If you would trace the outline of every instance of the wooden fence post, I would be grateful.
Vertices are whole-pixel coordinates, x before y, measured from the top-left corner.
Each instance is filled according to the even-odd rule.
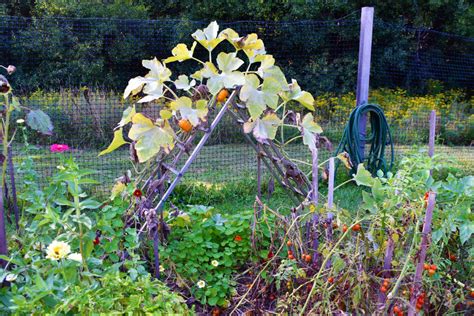
[[[433,157],[434,153],[435,140],[436,120],[436,111],[434,110],[432,110],[430,114],[429,123],[429,149],[428,153],[431,158]]]
[[[373,26],[374,8],[372,7],[363,7],[361,13],[360,35],[358,69],[356,97],[356,107],[368,102],[369,84],[370,77],[371,55]],[[359,120],[359,129],[360,139],[364,140],[366,135],[367,116],[365,115]],[[365,141],[361,141],[359,149],[362,159],[364,159]]]
[[[329,159],[329,163],[328,188],[328,200],[327,205],[328,209],[332,209],[333,207],[334,186],[335,168],[335,159],[336,158],[332,157]]]

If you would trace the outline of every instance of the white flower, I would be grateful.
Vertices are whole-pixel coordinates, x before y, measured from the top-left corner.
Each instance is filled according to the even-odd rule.
[[[212,260],[211,262],[211,266],[212,264],[215,268],[216,267],[219,265],[219,262],[216,260]]]
[[[15,274],[9,273],[11,274],[7,274],[6,278],[4,279],[8,282],[13,282],[17,279],[17,275]]]
[[[159,269],[160,272],[164,272],[165,270],[165,268],[161,265],[160,264]]]
[[[204,288],[206,286],[206,282],[202,280],[198,281],[197,284],[198,288]]]
[[[70,247],[67,243],[59,241],[54,240],[48,247],[47,250],[47,254],[46,258],[53,260],[58,260],[63,258],[67,256],[70,252]]]
[[[71,253],[67,258],[70,260],[76,261],[78,262],[82,262],[82,255],[79,253]]]
[[[66,170],[66,169],[63,165],[59,165],[58,164],[57,169],[62,170]]]
[[[26,121],[23,119],[17,119],[16,122],[18,124],[22,124]]]

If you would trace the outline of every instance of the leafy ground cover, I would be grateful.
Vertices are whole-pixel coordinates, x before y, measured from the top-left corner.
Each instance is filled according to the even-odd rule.
[[[431,160],[422,153],[403,158],[396,173],[388,178],[373,178],[360,171],[350,183],[336,190],[337,208],[310,208],[298,214],[293,213],[283,191],[276,188],[272,203],[263,205],[262,211],[257,219],[253,186],[242,183],[219,190],[203,186],[180,186],[164,216],[166,226],[161,255],[160,269],[162,273],[159,280],[153,280],[148,272],[153,266],[151,241],[146,237],[138,237],[138,227],[127,227],[128,200],[138,199],[134,187],[129,187],[121,195],[101,200],[87,194],[85,190],[94,183],[90,170],[80,168],[69,158],[62,157],[60,165],[45,188],[41,189],[37,181],[38,174],[30,172],[24,180],[29,187],[20,194],[23,211],[20,231],[11,230],[10,255],[2,258],[8,261],[7,270],[0,270],[0,276],[11,285],[2,289],[1,309],[6,313],[67,313],[85,313],[103,311],[193,314],[197,312],[217,314],[235,312],[320,313],[340,311],[364,312],[378,310],[388,312],[399,310],[407,313],[422,237],[419,228],[425,217],[425,192],[430,188],[437,194],[430,240],[416,304],[426,314],[467,311],[472,305],[472,228],[473,176],[454,177],[451,172],[457,170],[447,165],[442,157]],[[316,215],[320,218],[319,224],[307,232],[309,220]],[[390,244],[394,247],[389,269],[385,270],[387,254]],[[32,158],[22,162],[20,170],[33,170]],[[77,258],[82,241],[84,258]],[[329,225],[327,218],[329,211],[335,216]],[[318,246],[314,247],[313,233],[317,233]],[[351,178],[341,174],[338,183]]]

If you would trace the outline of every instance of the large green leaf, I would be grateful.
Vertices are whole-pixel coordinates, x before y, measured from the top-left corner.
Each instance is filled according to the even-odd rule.
[[[262,118],[258,118],[255,120],[244,123],[244,132],[247,133],[253,132],[254,137],[259,141],[262,141],[266,139],[274,139],[279,125],[282,123],[278,116],[274,113],[271,113],[266,115],[266,116]]]
[[[134,105],[129,107],[123,111],[122,117],[118,125],[118,127],[122,127],[131,122],[132,118],[136,113],[136,110]]]
[[[254,33],[249,34],[243,37],[240,37],[237,32],[229,28],[222,31],[219,35],[219,37],[227,39],[234,47],[237,50],[243,50],[249,59],[251,59],[262,51],[264,50],[264,45],[262,40],[258,39],[258,35]]]
[[[241,67],[244,63],[240,58],[236,57],[236,53],[226,53],[222,52],[218,54],[217,59],[218,68],[223,72],[231,72],[236,70]]]
[[[175,111],[179,111],[182,118],[189,120],[193,126],[198,126],[200,118],[203,122],[206,118],[208,112],[207,103],[205,100],[200,100],[196,102],[196,108],[192,108],[193,101],[188,97],[183,96],[174,101],[170,102],[170,108]]]
[[[240,99],[245,102],[249,111],[251,118],[254,119],[258,118],[263,112],[266,108],[266,106],[276,109],[278,102],[278,93],[281,89],[280,85],[274,78],[270,77],[265,78],[261,88],[260,87],[260,80],[255,74],[251,74],[246,77],[246,83],[242,87],[240,94]]]
[[[319,134],[323,132],[322,128],[315,122],[312,114],[311,113],[307,113],[304,117],[301,123],[301,129],[303,136],[303,143],[308,146],[311,150],[315,150],[316,148],[316,134]]]
[[[174,83],[177,89],[188,91],[189,90],[194,86],[196,85],[196,81],[194,79],[190,81],[189,80],[188,76],[184,75],[180,75],[177,80],[174,81]]]
[[[257,71],[257,72],[260,76],[260,77],[264,78],[264,73],[266,72],[274,66],[275,62],[275,60],[272,55],[256,55],[254,59],[255,62],[260,62],[260,65]],[[285,79],[283,75],[284,82],[282,82],[286,84],[286,77]],[[274,71],[278,71],[279,67],[278,69],[274,69]],[[281,75],[279,75],[279,79],[281,79]]]
[[[359,164],[357,168],[357,172],[353,177],[359,187],[361,185],[365,186],[372,187],[375,181],[370,172],[366,170],[363,164]]]
[[[175,48],[172,49],[172,57],[169,57],[164,60],[163,63],[168,63],[177,61],[181,62],[185,60],[187,60],[193,57],[194,50],[196,46],[197,42],[194,42],[190,50],[188,50],[187,45],[182,43],[178,44]]]
[[[110,145],[104,150],[99,153],[99,156],[109,153],[115,150],[123,145],[129,143],[125,141],[123,137],[122,128],[120,128],[114,132],[114,137]]]
[[[45,113],[41,110],[37,109],[38,110],[32,110],[27,114],[26,119],[27,124],[33,129],[43,134],[48,135],[52,135],[53,127],[50,117]]]
[[[219,28],[218,24],[214,21],[213,20],[206,28],[202,30],[199,29],[195,32],[192,35],[193,38],[208,50],[211,51],[225,38],[221,37],[217,37]]]
[[[466,241],[470,240],[471,236],[474,232],[474,223],[470,222],[468,222],[463,224],[462,224],[459,229],[460,233],[460,240],[463,245]]]
[[[281,95],[284,100],[287,101],[293,100],[297,101],[309,110],[314,111],[314,99],[312,95],[308,92],[306,91],[302,91],[298,84],[296,80],[292,79],[292,83],[288,85],[287,89]]]
[[[240,59],[236,57],[236,53],[228,53],[221,52],[217,58],[218,67],[222,72],[218,74],[209,73],[210,77],[208,80],[207,85],[210,92],[214,95],[219,92],[222,88],[226,88],[230,89],[245,83],[245,79],[244,75],[240,71],[236,71],[244,62]]]
[[[139,161],[140,162],[144,162],[155,156],[160,150],[162,148],[166,150],[171,150],[174,145],[174,136],[171,128],[167,124],[163,127],[154,125],[151,119],[147,118],[143,114],[139,113],[132,118],[132,126],[127,136],[136,142],[135,147]]]
[[[166,81],[168,81],[171,75],[171,71],[163,64],[155,58],[151,60],[142,60],[142,66],[150,70],[145,77],[137,77],[130,79],[124,93],[124,98],[127,98],[130,94],[135,95],[143,89],[143,93],[147,95],[138,101],[140,103],[153,101],[162,97],[164,88],[163,83]]]

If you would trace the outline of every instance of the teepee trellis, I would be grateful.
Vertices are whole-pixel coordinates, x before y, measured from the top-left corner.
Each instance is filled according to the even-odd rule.
[[[169,154],[161,153],[156,160],[156,166],[142,187],[147,197],[143,202],[138,204],[134,213],[144,220],[143,224],[140,228],[140,232],[148,231],[153,242],[155,261],[155,276],[159,278],[159,234],[166,238],[166,228],[162,220],[162,212],[166,202],[176,187],[197,157],[211,135],[226,113],[230,114],[241,129],[243,123],[249,120],[245,110],[245,105],[235,102],[240,87],[237,87],[219,110],[210,126],[206,127],[204,122],[183,140],[177,140],[176,147]],[[276,144],[272,140],[256,141],[248,134],[244,133],[246,140],[256,152],[257,157],[267,169],[271,175],[288,193],[295,205],[300,204],[301,200],[308,197],[311,184],[303,172],[292,162],[283,155]],[[196,146],[192,148],[198,132],[205,132]],[[179,161],[187,154],[188,158],[182,167],[178,167]],[[212,99],[210,108],[215,108],[216,101]],[[261,170],[256,170],[261,176]],[[151,205],[158,200],[155,206]]]
[[[244,133],[246,139],[257,155],[257,197],[261,198],[262,166],[271,174],[271,188],[274,180],[284,187],[295,205],[295,212],[306,205],[302,200],[311,203],[310,193],[318,189],[311,189],[312,183],[308,178],[288,156],[284,149],[287,144],[301,137],[303,143],[313,151],[318,144],[318,135],[322,130],[313,117],[314,99],[310,93],[301,89],[297,81],[293,79],[289,83],[280,68],[276,65],[274,57],[266,52],[263,41],[254,33],[242,36],[230,28],[220,31],[217,22],[211,22],[207,27],[192,34],[194,41],[192,45],[179,44],[171,51],[173,55],[161,61],[156,58],[142,61],[143,68],[149,69],[147,74],[130,79],[124,93],[124,99],[132,97],[138,104],[152,102],[160,107],[159,116],[152,118],[138,111],[135,105],[128,107],[114,131],[114,137],[111,144],[99,154],[107,154],[129,143],[132,161],[143,164],[137,167],[138,175],[133,182],[133,196],[126,217],[127,226],[134,226],[140,233],[147,232],[153,241],[155,260],[155,275],[159,277],[159,264],[158,249],[160,236],[165,239],[169,229],[163,220],[163,208],[173,191],[186,173],[225,114],[230,114],[236,124]],[[167,64],[186,61],[194,62],[199,67],[190,76],[183,74],[171,79],[172,73]],[[116,182],[113,191],[113,196],[130,194],[128,183],[132,183],[131,174],[127,173]],[[212,51],[223,41],[230,43],[231,50],[222,51],[213,57]],[[286,141],[284,128],[295,128],[299,135]],[[305,113],[296,113],[291,110],[296,103],[305,108]],[[209,54],[194,54],[197,44]],[[181,212],[170,203],[172,216]],[[281,141],[275,139],[279,130]],[[209,56],[202,61],[197,56]]]

